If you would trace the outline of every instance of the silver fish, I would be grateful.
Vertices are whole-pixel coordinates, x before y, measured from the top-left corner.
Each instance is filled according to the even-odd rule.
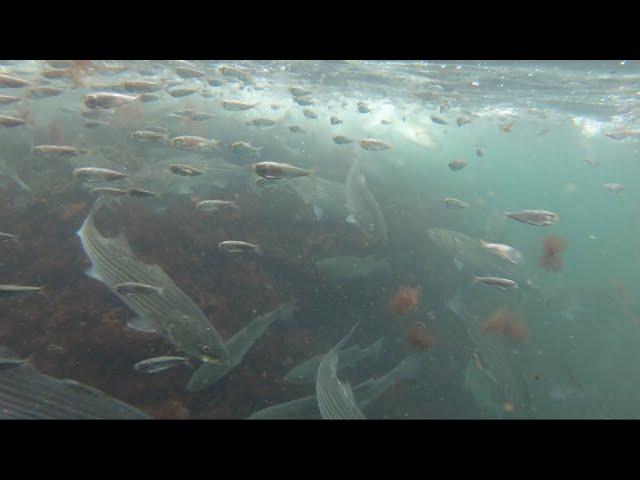
[[[140,102],[147,103],[155,102],[159,100],[160,100],[160,96],[156,94],[148,93],[141,93],[139,97]]]
[[[358,112],[361,113],[370,113],[371,111],[371,110],[366,103],[362,102],[358,102],[357,107]]]
[[[130,138],[138,142],[144,143],[148,143],[152,142],[157,143],[164,143],[168,141],[167,135],[165,133],[161,133],[149,130],[139,130],[131,133]]]
[[[246,123],[247,126],[266,127],[270,127],[276,125],[277,122],[275,120],[263,118],[256,118],[258,119],[253,119],[247,122]]]
[[[359,142],[360,146],[365,150],[372,151],[376,151],[387,150],[392,148],[392,146],[381,141],[373,138],[367,138],[369,139],[364,139]]]
[[[206,72],[192,68],[186,67],[178,67],[175,72],[181,77],[186,79],[191,78],[197,78],[206,76]]]
[[[335,125],[342,124],[343,122],[339,117],[335,116],[331,116],[330,119],[330,121],[331,125]]]
[[[332,138],[334,142],[335,143],[339,145],[349,144],[354,142],[354,140],[345,136],[339,135],[337,135],[332,137]]]
[[[310,109],[306,108],[304,109],[303,110],[303,114],[306,118],[311,119],[317,119],[318,117],[316,112]]]
[[[99,92],[97,93],[87,94],[84,98],[84,105],[91,109],[110,109],[124,106],[138,99],[139,97],[122,94],[110,92]]]
[[[223,109],[230,111],[242,111],[250,109],[255,107],[259,103],[251,104],[236,100],[224,100],[222,104]]]
[[[289,87],[289,91],[293,97],[301,97],[310,95],[312,93],[310,90],[300,87],[293,86],[295,87]]]
[[[9,285],[0,285],[0,298],[5,298],[24,295],[27,294],[41,291],[42,287],[29,286]]]
[[[17,241],[19,240],[19,236],[17,235],[0,232],[0,241]]]
[[[451,171],[456,171],[460,170],[464,168],[468,165],[468,162],[460,159],[458,160],[449,161],[448,166]]]
[[[20,118],[0,114],[0,128],[10,128],[25,125],[26,121]]]
[[[559,221],[559,215],[550,211],[538,210],[524,210],[517,212],[504,212],[505,216],[522,223],[539,226],[546,226],[551,225]]]
[[[449,197],[443,198],[443,202],[447,208],[454,209],[465,209],[470,207],[470,204],[461,200],[455,198]]]
[[[131,93],[146,93],[158,91],[164,87],[162,85],[156,82],[139,80],[130,80],[123,82],[123,86],[125,90]]]
[[[315,104],[314,100],[308,98],[302,97],[294,97],[294,102],[301,106],[311,106]]]
[[[80,148],[73,146],[44,145],[43,145],[32,147],[32,153],[37,156],[50,159],[55,158],[72,158],[89,153],[89,150]]]
[[[172,137],[167,143],[171,147],[184,150],[198,150],[215,148],[216,149],[220,147],[218,141],[197,136],[185,136]]]
[[[110,125],[110,123],[103,121],[96,120],[92,121],[88,121],[84,123],[84,127],[86,128],[93,129],[108,126]]]
[[[223,65],[218,68],[219,73],[223,75],[223,76],[235,78],[243,81],[244,82],[249,82],[251,79],[248,72],[244,70],[228,65]]]
[[[113,290],[117,293],[123,295],[138,295],[161,294],[163,293],[163,288],[155,286],[137,282],[123,282],[113,286]]]
[[[169,90],[167,90],[167,93],[172,97],[176,98],[180,98],[188,96],[196,93],[200,90],[193,88],[188,88],[184,87],[182,88],[176,88]]]
[[[29,81],[15,77],[3,74],[0,74],[0,88],[22,88],[30,86],[32,84]]]
[[[236,154],[258,154],[264,147],[254,147],[251,143],[242,141],[238,141],[230,144],[230,149]]]
[[[189,118],[193,121],[202,121],[209,120],[215,117],[215,115],[207,112],[191,112],[189,116]]]
[[[603,184],[603,187],[609,191],[615,193],[620,193],[624,188],[622,184],[616,183],[605,183],[607,184]]]
[[[448,122],[447,122],[443,119],[442,118],[435,115],[431,115],[431,117],[430,117],[433,123],[439,124],[442,125],[448,125]]]
[[[77,168],[73,170],[73,175],[77,178],[84,180],[96,180],[111,181],[126,178],[128,175],[124,173],[108,169],[95,167],[84,167],[82,168]]]
[[[40,86],[28,89],[25,96],[31,99],[39,99],[57,96],[65,92],[65,90],[60,88],[52,87]]]
[[[298,126],[290,126],[289,129],[292,133],[301,134],[307,133],[305,132],[307,131]]]
[[[492,277],[483,277],[475,276],[472,281],[474,283],[482,283],[486,285],[493,286],[497,288],[505,290],[512,288],[518,288],[518,284],[514,281],[506,278]]]
[[[18,97],[4,95],[0,95],[0,105],[7,105],[18,102],[22,99]]]
[[[129,188],[126,192],[130,197],[139,198],[145,198],[158,197],[159,195],[158,193],[151,191],[139,188]]]
[[[348,383],[341,382],[337,377],[338,353],[342,347],[350,338],[357,327],[359,323],[356,323],[343,339],[338,342],[328,353],[324,355],[318,367],[316,382],[316,392],[318,405],[322,418],[330,420],[359,419],[365,419],[364,415],[357,405],[353,391]]]
[[[365,178],[360,168],[359,162],[356,158],[348,173],[346,181],[346,192],[347,208],[350,211],[354,221],[368,240],[377,243],[386,244],[388,240],[386,223],[379,205],[375,198],[368,188]]]
[[[188,357],[174,356],[163,356],[146,359],[137,363],[133,366],[135,371],[146,374],[154,374],[183,364],[190,365]]]
[[[482,241],[481,242],[482,247],[493,253],[499,257],[504,259],[508,261],[513,264],[520,264],[524,262],[524,258],[521,252],[514,248],[508,245],[495,243],[490,243]]]
[[[234,209],[239,209],[239,208],[234,201],[214,200],[206,200],[196,203],[196,209],[200,211],[212,212],[227,208]]]
[[[219,249],[228,253],[240,253],[253,252],[259,255],[263,254],[262,248],[258,245],[257,245],[242,241],[228,240],[230,241],[224,241],[219,243]]]
[[[259,162],[251,165],[251,171],[260,176],[267,179],[284,178],[307,177],[314,176],[314,171],[303,169],[289,164],[273,162]]]

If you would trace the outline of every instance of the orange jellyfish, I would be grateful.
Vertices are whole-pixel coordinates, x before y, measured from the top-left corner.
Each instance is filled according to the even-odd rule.
[[[527,340],[528,334],[527,329],[519,314],[504,307],[500,307],[494,310],[485,323],[483,329],[485,333],[500,333],[514,343],[521,343]]]
[[[406,334],[405,338],[407,343],[418,350],[424,351],[432,347],[435,343],[435,337],[429,334],[423,322],[417,322],[409,328]]]
[[[391,309],[395,314],[403,316],[408,314],[408,313],[416,308],[419,303],[421,290],[420,287],[415,287],[401,286],[394,296],[391,303]]]
[[[549,235],[543,239],[542,245],[543,247],[543,254],[539,261],[539,265],[543,268],[550,271],[558,272],[563,270],[563,262],[561,254],[567,247],[567,242],[564,237],[553,235]]]

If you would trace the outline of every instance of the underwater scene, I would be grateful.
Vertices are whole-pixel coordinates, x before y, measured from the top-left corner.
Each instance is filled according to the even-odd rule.
[[[634,380],[640,369],[640,162],[640,61],[350,61],[0,60],[0,419],[639,419],[640,387]]]

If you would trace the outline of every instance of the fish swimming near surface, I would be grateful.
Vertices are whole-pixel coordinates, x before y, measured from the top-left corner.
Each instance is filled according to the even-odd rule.
[[[139,97],[111,92],[100,92],[98,93],[85,94],[84,101],[85,106],[91,109],[109,109],[121,107],[130,103],[138,99]]]
[[[258,103],[252,104],[236,100],[224,100],[222,104],[223,109],[230,111],[243,111],[248,110],[255,107]]]
[[[386,223],[378,202],[368,188],[366,180],[360,168],[360,164],[357,158],[353,163],[348,173],[346,181],[346,191],[347,207],[351,214],[353,220],[358,226],[368,240],[380,244],[386,244],[388,240]]]
[[[4,115],[0,114],[0,128],[11,128],[24,125],[26,124],[26,120],[8,115]]]
[[[391,145],[376,139],[370,138],[360,140],[359,143],[362,149],[370,151],[379,151],[391,149],[392,147]]]

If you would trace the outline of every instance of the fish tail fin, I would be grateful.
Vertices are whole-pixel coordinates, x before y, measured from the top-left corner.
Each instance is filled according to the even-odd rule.
[[[261,256],[263,256],[264,252],[261,246],[260,245],[256,245],[255,249],[255,253]]]

